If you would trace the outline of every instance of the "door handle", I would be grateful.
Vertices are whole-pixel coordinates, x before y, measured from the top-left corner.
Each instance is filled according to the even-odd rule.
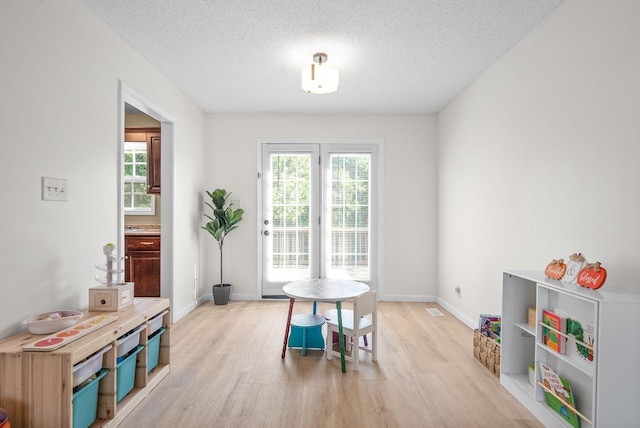
[[[262,233],[266,236],[267,236],[271,233],[267,230]]]

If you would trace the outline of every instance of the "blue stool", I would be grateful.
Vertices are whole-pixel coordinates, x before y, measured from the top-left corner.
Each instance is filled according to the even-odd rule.
[[[325,321],[323,316],[315,314],[297,314],[292,316],[291,321],[291,330],[288,342],[288,348],[298,348],[302,349],[302,356],[306,355],[306,349],[315,349],[324,350],[325,346],[325,341],[321,331]]]

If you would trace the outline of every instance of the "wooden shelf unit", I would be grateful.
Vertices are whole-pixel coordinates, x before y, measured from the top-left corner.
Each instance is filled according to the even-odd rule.
[[[72,404],[73,394],[73,366],[110,344],[112,348],[103,355],[103,367],[109,369],[109,373],[99,383],[97,418],[92,427],[114,427],[126,417],[170,371],[170,338],[171,322],[168,299],[156,298],[134,298],[134,304],[120,311],[107,313],[117,316],[117,320],[62,347],[50,352],[24,351],[22,347],[47,335],[33,335],[28,330],[0,341],[0,403],[9,413],[13,427],[73,427]],[[165,310],[162,324],[166,330],[160,338],[158,365],[147,374],[147,328],[140,333],[140,344],[145,347],[137,354],[134,389],[120,401],[116,402],[117,379],[116,375],[117,357],[116,342],[118,338],[144,324]],[[106,313],[85,311],[84,319]]]
[[[601,289],[595,290],[546,278],[542,271],[504,271],[503,276],[503,307],[501,333],[501,384],[547,427],[567,427],[571,426],[546,404],[544,388],[540,386],[539,363],[545,364],[570,381],[583,427],[617,427],[636,426],[640,417],[640,365],[637,360],[640,353],[640,337],[635,333],[640,324],[640,293],[636,293],[605,284]],[[593,361],[582,361],[569,353],[575,350],[575,339],[565,334],[567,350],[565,354],[560,354],[549,348],[542,341],[543,332],[542,313],[544,309],[585,321],[594,326],[595,343],[593,349]],[[528,310],[531,306],[536,308],[536,325],[534,329],[527,324]],[[535,365],[536,385],[529,384],[528,367],[531,363]]]

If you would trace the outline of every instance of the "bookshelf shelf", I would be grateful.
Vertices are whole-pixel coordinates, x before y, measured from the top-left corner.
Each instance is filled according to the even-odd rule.
[[[627,329],[640,325],[640,294],[606,285],[598,291],[546,278],[542,271],[504,271],[503,279],[502,345],[500,383],[547,427],[570,427],[569,423],[547,405],[539,371],[539,364],[543,363],[569,380],[584,427],[635,426],[640,418],[640,387],[640,366],[637,362],[640,355],[640,337]],[[571,330],[559,331],[541,322],[544,309],[572,320]],[[544,328],[557,332],[564,340],[564,353],[558,353],[543,343]],[[528,381],[528,368],[531,363],[536,367],[536,384],[532,387]],[[535,329],[527,324],[528,310],[531,306],[536,308]]]
[[[572,366],[587,376],[594,377],[594,365],[578,364],[563,354],[560,354],[549,348],[541,343],[536,344],[538,348],[537,350],[540,355],[538,361],[544,359],[541,357],[542,353],[549,353],[555,358],[565,363],[570,366]]]
[[[535,330],[527,323],[515,323],[516,326],[522,330],[527,334],[533,337],[534,335],[535,337]]]
[[[591,425],[594,423],[585,416],[579,412],[576,408],[569,404],[565,402],[566,406],[576,413],[578,416]],[[553,391],[538,381],[537,384],[547,392],[551,394],[557,398],[558,399],[564,401],[564,400]]]
[[[589,343],[579,340],[574,337],[556,329],[548,325],[541,322],[537,323],[544,328],[548,329],[563,337],[566,342],[565,345],[568,348],[573,350],[576,345],[580,345],[583,347],[588,349],[594,361],[596,360],[595,352],[595,348]],[[551,352],[556,352],[546,347],[542,343],[542,348]]]

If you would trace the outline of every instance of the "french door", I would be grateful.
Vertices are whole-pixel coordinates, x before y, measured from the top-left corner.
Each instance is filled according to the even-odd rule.
[[[377,184],[377,144],[332,143],[261,143],[261,198],[262,204],[261,233],[262,297],[281,296],[283,285],[290,281],[312,278],[350,279],[365,282],[375,289],[378,258],[376,218]]]

